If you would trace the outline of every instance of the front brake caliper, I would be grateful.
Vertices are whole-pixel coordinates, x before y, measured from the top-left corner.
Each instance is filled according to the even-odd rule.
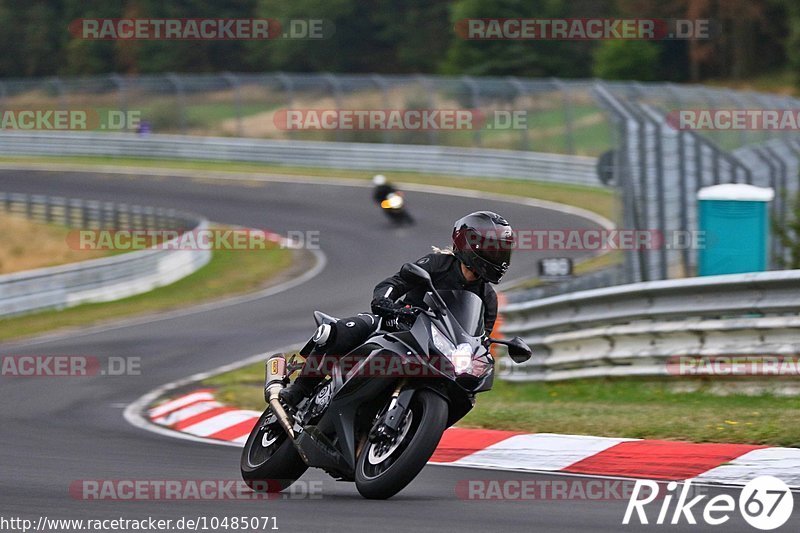
[[[370,442],[376,442],[381,440],[394,438],[398,433],[401,425],[410,406],[411,400],[415,391],[414,389],[405,389],[397,397],[389,406],[389,408],[373,427],[369,435]]]

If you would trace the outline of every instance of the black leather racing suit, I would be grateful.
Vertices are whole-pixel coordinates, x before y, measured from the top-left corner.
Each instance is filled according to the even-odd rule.
[[[367,340],[374,330],[379,315],[386,317],[392,316],[404,304],[419,307],[425,307],[423,298],[427,291],[427,285],[414,278],[406,278],[399,272],[376,285],[373,293],[372,310],[374,314],[363,313],[353,317],[343,318],[331,325],[330,340],[318,347],[313,356],[329,355],[343,356]],[[480,281],[468,282],[462,273],[460,261],[453,255],[446,253],[431,253],[417,260],[416,264],[429,272],[434,286],[440,290],[467,290],[479,296],[484,304],[484,323],[486,335],[491,333],[497,317],[497,296],[490,284]],[[300,376],[294,381],[303,391],[303,395],[308,394],[320,378]],[[383,326],[389,330],[403,327],[396,321],[390,325],[388,319]],[[402,297],[401,304],[393,303]],[[309,358],[305,365],[307,371],[309,366]],[[313,363],[311,369],[315,368]]]
[[[399,272],[378,284],[374,289],[372,305],[372,314],[363,313],[353,317],[342,318],[332,325],[331,340],[323,346],[318,354],[344,355],[365,341],[373,331],[379,316],[392,317],[397,308],[407,305],[418,307],[425,307],[423,299],[428,287],[415,279],[407,279]],[[434,286],[440,290],[466,290],[474,293],[480,297],[484,304],[484,323],[486,335],[491,333],[497,317],[497,296],[490,284],[482,281],[467,282],[461,270],[460,261],[450,253],[431,253],[415,261],[418,265],[430,273]],[[403,323],[398,324],[397,320],[388,320],[384,322],[384,329],[392,330],[403,327]],[[399,298],[401,303],[394,304]]]
[[[484,324],[487,335],[492,331],[497,317],[497,296],[490,284],[479,280],[472,282],[467,282],[461,270],[460,262],[455,256],[445,253],[431,253],[417,260],[416,264],[429,272],[434,286],[439,290],[466,290],[472,292],[481,298],[484,303]],[[424,307],[423,298],[427,291],[427,285],[421,283],[416,279],[403,277],[403,273],[399,272],[379,283],[375,288],[373,294],[372,309],[374,314],[380,314],[380,301],[385,298],[397,300],[403,297],[402,302],[418,307]]]

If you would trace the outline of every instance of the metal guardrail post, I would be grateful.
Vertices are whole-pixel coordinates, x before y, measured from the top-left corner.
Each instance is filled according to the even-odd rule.
[[[185,134],[187,130],[186,105],[185,100],[184,85],[181,77],[180,77],[174,73],[168,73],[165,77],[173,86],[175,90],[176,103],[178,111],[179,121],[179,128],[181,132]]]
[[[604,82],[596,81],[593,87],[593,91],[596,97],[611,114],[613,120],[617,122],[619,127],[619,139],[620,143],[615,153],[615,161],[617,180],[616,184],[623,201],[623,227],[628,229],[637,227],[638,212],[633,174],[633,163],[631,159],[631,151],[630,140],[633,135],[629,126],[632,119],[629,112],[609,89]],[[642,266],[639,262],[639,255],[630,249],[624,252],[624,278],[626,282],[631,283],[641,280],[641,274]]]
[[[340,111],[342,108],[342,96],[341,85],[337,77],[330,73],[326,73],[321,76],[325,79],[333,94],[336,107],[336,111]],[[342,141],[342,128],[335,128],[335,137],[336,141]]]
[[[565,140],[565,152],[568,154],[575,154],[573,109],[571,97],[571,89],[567,84],[556,78],[551,78],[552,83],[561,94],[564,114]]]
[[[472,77],[468,76],[462,76],[461,81],[468,87],[470,96],[470,105],[472,109],[476,111],[480,109],[480,91],[478,85]],[[473,145],[478,147],[482,146],[481,128],[474,127],[473,134]],[[472,125],[475,125],[474,121]]]
[[[56,90],[60,109],[67,110],[66,93],[63,81],[57,76],[49,78],[49,82]]]
[[[656,183],[658,198],[656,203],[658,220],[659,226],[662,233],[666,233],[667,223],[666,225],[665,200],[666,196],[665,191],[664,168],[663,148],[662,143],[663,135],[662,124],[653,121],[657,140],[655,148],[656,168]],[[668,261],[666,244],[667,240],[666,235],[664,235],[664,240],[658,248],[659,258],[660,279],[668,279]]]
[[[776,189],[776,194],[775,198],[779,221],[782,225],[788,223],[786,204],[788,190],[787,185],[787,177],[788,171],[786,163],[776,151],[771,146],[764,146],[764,151],[771,156],[778,168],[779,185]]]
[[[389,109],[390,105],[389,101],[388,84],[385,79],[385,78],[377,74],[370,75],[370,79],[378,88],[381,92],[381,98],[384,109]],[[388,129],[384,129],[382,133],[383,143],[390,143],[390,133]]]
[[[155,212],[153,208],[148,206],[143,208],[142,211],[144,219],[144,228],[147,229],[156,228],[157,226]]]
[[[244,136],[242,103],[241,92],[241,84],[239,78],[231,72],[225,72],[221,74],[231,86],[234,92],[237,124],[237,135],[241,137]]]
[[[719,164],[720,155],[718,151],[712,151],[712,172],[713,184],[717,185],[721,183],[720,169]]]
[[[679,222],[681,231],[685,232],[689,232],[688,214],[689,206],[688,197],[689,191],[687,182],[686,141],[687,136],[684,131],[678,130],[677,135],[678,159],[678,169],[679,199],[680,205]],[[691,271],[691,261],[689,247],[683,246],[681,252],[681,263],[684,274],[689,275]]]
[[[109,76],[109,79],[117,86],[118,96],[118,100],[120,109],[124,114],[127,118],[128,111],[127,84],[125,78],[118,74],[114,73]]]
[[[433,83],[429,77],[421,74],[418,74],[414,76],[419,82],[423,86],[425,98],[427,99],[427,105],[429,109],[435,109],[434,100],[434,95],[435,93]],[[436,128],[428,129],[428,134],[429,144],[433,145],[438,144],[439,134],[438,130]]]
[[[291,109],[293,107],[294,97],[294,85],[293,81],[290,76],[285,73],[281,72],[277,72],[275,76],[277,80],[281,83],[286,93],[286,101],[287,109]]]
[[[286,103],[286,111],[293,109],[294,95],[294,84],[292,79],[285,73],[279,71],[275,73],[275,78],[280,84],[285,93]],[[290,131],[285,132],[289,138],[294,137],[294,132]]]
[[[511,87],[515,90],[517,99],[521,99],[527,96],[528,93],[521,81],[517,77],[509,76],[505,78]],[[527,127],[520,129],[520,141],[519,150],[530,150],[530,143],[529,132],[530,124],[526,123]]]
[[[657,267],[659,274],[658,279],[667,279],[669,263],[666,245],[667,241],[666,193],[665,184],[664,161],[663,147],[665,140],[664,129],[664,122],[659,111],[646,104],[636,104],[640,110],[640,114],[645,124],[649,124],[654,133],[655,183],[656,194],[655,205],[658,228],[664,239],[658,249],[659,258]]]
[[[725,92],[729,99],[736,103],[737,106],[742,109],[747,109],[748,105],[747,100],[741,93],[730,89],[726,89]],[[745,128],[741,128],[738,133],[740,146],[744,146],[748,144],[749,138],[749,131]]]
[[[89,213],[86,204],[85,200],[76,200],[79,206],[81,221],[81,227],[89,227]]]
[[[776,193],[775,197],[776,205],[779,200],[780,191],[777,186],[778,181],[777,176],[778,173],[775,165],[770,156],[765,153],[765,150],[760,148],[755,148],[754,152],[758,158],[762,161],[769,170],[769,180],[770,186]],[[769,259],[770,265],[774,265],[774,261],[780,249],[780,243],[777,237],[773,234],[771,234]],[[780,214],[780,208],[777,207],[772,209]]]
[[[631,229],[650,229],[650,208],[648,198],[649,193],[647,159],[647,139],[646,122],[636,111],[631,103],[621,102],[621,105],[627,109],[631,118],[637,125],[637,158],[639,179],[633,184],[636,209],[635,214],[641,213],[641,218],[637,217],[635,224]],[[651,280],[650,266],[646,256],[646,250],[636,250],[636,254],[639,262],[639,274],[641,282]]]

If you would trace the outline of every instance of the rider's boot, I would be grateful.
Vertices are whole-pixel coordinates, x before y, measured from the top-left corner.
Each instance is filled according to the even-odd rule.
[[[294,408],[304,399],[310,396],[313,392],[315,387],[322,381],[323,377],[316,374],[313,369],[307,368],[309,359],[315,355],[323,355],[328,346],[332,345],[335,335],[335,329],[328,324],[324,324],[319,326],[311,340],[316,345],[306,361],[306,365],[301,371],[301,375],[296,378],[289,386],[280,391],[279,398],[287,405]]]
[[[311,396],[316,385],[323,379],[319,377],[301,376],[294,380],[289,386],[281,390],[278,397],[287,405],[294,408],[304,399]]]

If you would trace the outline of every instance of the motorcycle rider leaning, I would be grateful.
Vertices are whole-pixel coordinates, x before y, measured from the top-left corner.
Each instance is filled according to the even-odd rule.
[[[374,186],[373,194],[373,198],[376,203],[380,205],[390,194],[398,192],[397,191],[394,186],[389,183],[384,175],[380,174],[373,176],[372,182]]]
[[[437,290],[467,290],[479,296],[484,304],[484,324],[487,335],[492,331],[497,317],[497,296],[491,285],[499,282],[509,267],[514,240],[512,228],[503,217],[491,211],[478,211],[461,218],[454,223],[452,248],[436,251],[417,260],[416,264],[428,271]],[[373,314],[362,313],[356,316],[342,319],[333,324],[319,326],[312,340],[316,345],[313,355],[344,355],[364,342],[374,332],[378,317],[382,317],[384,330],[394,331],[410,327],[418,313],[413,307],[425,307],[423,300],[428,288],[417,279],[404,276],[401,271],[379,283],[374,290],[371,306]],[[284,403],[294,407],[311,394],[322,378],[301,373],[292,384],[281,391],[280,396]]]

